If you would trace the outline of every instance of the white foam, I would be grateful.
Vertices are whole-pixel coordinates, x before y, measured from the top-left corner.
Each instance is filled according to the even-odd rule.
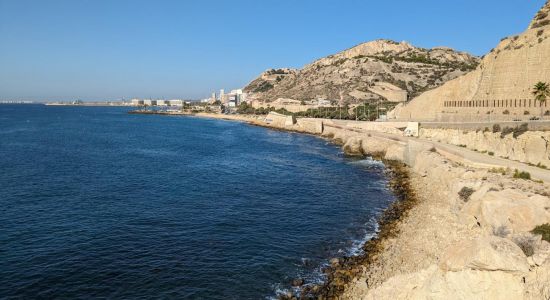
[[[374,168],[383,168],[385,167],[383,163],[380,161],[372,159],[374,158],[368,157],[367,158],[360,160],[352,161],[351,164],[370,168],[376,167]]]

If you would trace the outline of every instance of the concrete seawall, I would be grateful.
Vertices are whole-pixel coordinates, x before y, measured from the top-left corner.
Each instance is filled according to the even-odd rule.
[[[369,122],[360,122],[340,120],[315,119],[311,118],[300,118],[291,124],[285,116],[279,114],[275,115],[270,114],[267,118],[270,118],[270,122],[254,122],[254,124],[278,129],[311,134],[318,135],[330,139],[334,142],[343,145],[343,149],[347,155],[362,155],[383,154],[382,158],[390,160],[394,160],[402,162],[412,167],[415,162],[415,158],[418,153],[429,149],[429,146],[422,143],[417,143],[412,140],[406,142],[388,137],[363,133],[369,131],[391,134],[402,135],[402,130],[407,126],[408,122],[385,122],[381,123]]]

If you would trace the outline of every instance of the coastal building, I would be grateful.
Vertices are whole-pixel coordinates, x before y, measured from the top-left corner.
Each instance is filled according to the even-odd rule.
[[[331,102],[330,100],[322,99],[316,99],[318,100],[314,100],[312,104],[317,106],[320,107],[324,107],[331,106]]]
[[[151,106],[155,106],[157,105],[157,101],[155,100],[150,99],[146,99],[144,100],[143,101],[143,105]]]
[[[235,89],[230,91],[230,93],[225,93],[225,89],[221,89],[219,95],[212,93],[210,103],[214,103],[216,101],[214,100],[219,100],[222,104],[231,107],[235,107],[239,105],[243,102],[247,102],[248,100],[247,93],[244,93],[242,89]]]
[[[183,106],[183,100],[175,99],[173,100],[171,100],[167,101],[169,106]]]
[[[167,106],[171,103],[169,101],[163,100],[156,100],[157,104],[157,106]]]
[[[228,94],[227,97],[227,105],[230,107],[234,107],[238,106],[239,102],[238,99],[238,95],[236,94]]]
[[[134,106],[140,106],[144,105],[144,101],[140,99],[132,99],[131,101],[131,105]]]

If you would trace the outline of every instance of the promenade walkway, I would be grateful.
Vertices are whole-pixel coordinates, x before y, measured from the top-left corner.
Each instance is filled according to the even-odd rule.
[[[405,143],[412,141],[424,144],[429,149],[433,147],[441,154],[450,159],[456,161],[475,167],[488,168],[501,168],[529,172],[532,178],[546,182],[550,182],[550,171],[520,162],[502,158],[490,156],[486,154],[481,153],[457,146],[429,140],[415,137],[407,137],[399,135],[359,129],[336,125],[327,125],[326,126],[352,131],[363,134],[368,134],[372,136],[398,141]]]

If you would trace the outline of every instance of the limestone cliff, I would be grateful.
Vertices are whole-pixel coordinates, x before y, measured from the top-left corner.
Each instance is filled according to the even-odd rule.
[[[320,98],[345,102],[374,101],[382,99],[397,102],[407,100],[407,95],[413,96],[427,90],[432,89],[473,69],[478,65],[479,59],[469,54],[442,47],[430,49],[419,48],[404,42],[399,43],[387,40],[377,40],[365,43],[339,53],[318,60],[306,66],[301,70],[291,69],[274,69],[266,71],[243,89],[250,94],[253,99],[270,102],[282,98],[301,100],[310,100]]]
[[[483,58],[481,63],[476,70],[466,75],[450,81],[440,87],[425,93],[414,99],[409,103],[397,107],[390,116],[398,119],[435,120],[460,120],[462,116],[477,114],[481,117],[492,114],[501,115],[509,112],[528,115],[536,113],[539,109],[534,102],[521,102],[520,106],[517,101],[533,99],[531,92],[534,85],[539,81],[550,81],[550,15],[550,2],[547,2],[537,14],[526,31],[519,35],[506,38],[501,41],[498,46]],[[458,101],[463,101],[460,106],[449,107],[449,103],[453,104]]]

